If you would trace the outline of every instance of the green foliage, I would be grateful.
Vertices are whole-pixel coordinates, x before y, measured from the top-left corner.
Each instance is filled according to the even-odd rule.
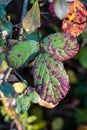
[[[0,86],[0,90],[4,95],[5,96],[8,98],[16,97],[15,96],[15,92],[13,87],[11,83],[3,82]]]
[[[6,20],[6,15],[5,6],[7,5],[4,4],[2,5],[0,5],[0,22],[1,22],[2,19],[3,21]],[[1,24],[2,23],[0,23],[0,24]]]
[[[78,123],[82,123],[87,122],[87,115],[86,117],[87,113],[87,109],[77,109],[76,118],[78,122]]]
[[[30,103],[29,96],[25,95],[20,95],[22,96],[18,96],[16,99],[15,110],[18,114],[22,114],[28,110],[30,106]]]
[[[10,22],[4,22],[6,23],[2,22],[1,26],[0,24],[0,29],[3,31],[8,31],[6,32],[10,35],[12,35],[12,23]]]
[[[84,48],[81,48],[78,54],[78,58],[77,56],[79,62],[80,62],[81,65],[85,68],[87,68],[87,47],[82,47]]]
[[[63,60],[68,60],[74,56],[78,52],[79,46],[78,41],[77,43],[76,37],[75,39],[72,35],[65,33],[54,33],[56,34],[52,34],[48,36],[43,40],[43,44],[42,45],[45,51],[54,55],[58,58],[58,60],[62,61]]]
[[[86,77],[87,73],[84,68],[87,68],[87,53],[86,55],[87,47],[83,45],[87,44],[86,43],[86,31],[82,34],[80,38],[73,37],[70,33],[62,33],[61,25],[63,21],[55,21],[56,19],[50,15],[49,10],[49,5],[54,4],[44,1],[33,0],[27,1],[29,7],[25,10],[30,9],[23,19],[23,21],[20,20],[21,17],[19,16],[24,10],[22,11],[23,1],[25,4],[25,1],[19,0],[12,1],[12,7],[6,4],[11,3],[11,0],[0,0],[0,90],[6,98],[8,104],[13,106],[7,106],[9,110],[10,116],[15,113],[15,118],[12,117],[11,119],[16,120],[22,123],[24,129],[29,130],[40,130],[47,126],[49,129],[51,125],[52,130],[62,130],[63,126],[68,130],[66,123],[66,120],[68,120],[68,124],[70,125],[70,122],[74,123],[87,123],[87,118],[86,120],[87,110],[83,107],[87,107],[87,79]],[[65,17],[65,14],[68,8],[68,3],[71,2],[73,3],[72,0],[67,0],[63,1],[59,0],[57,2],[53,1],[54,3],[56,16],[61,19]],[[72,85],[70,93],[66,98],[64,102],[63,101],[57,109],[57,107],[51,111],[47,111],[46,109],[36,106],[36,102],[40,105],[48,108],[47,105],[51,105],[55,106],[65,97],[70,87],[69,84],[69,78]],[[70,13],[68,20],[66,17],[67,22],[70,22],[70,24],[79,24],[80,14],[78,12],[78,16],[76,18],[78,22],[74,23],[73,21],[73,17]],[[83,42],[82,48],[81,48],[77,57],[72,60],[68,60],[75,56],[79,50],[79,46],[78,42]],[[7,121],[9,118],[2,106],[0,111]],[[80,75],[85,78],[85,83],[79,79]],[[14,98],[15,102],[14,104],[7,98]],[[17,87],[12,86],[17,82],[19,83]],[[29,116],[27,111],[30,107],[30,104],[32,109],[29,110]],[[0,98],[5,106],[3,97]],[[8,12],[10,8],[13,8],[12,12]],[[84,8],[80,11],[84,14]],[[62,61],[64,61],[65,69],[61,61]],[[66,74],[65,68],[67,69],[68,75]],[[58,2],[59,3],[58,12],[57,10]],[[31,104],[35,103],[35,108]],[[70,120],[74,117],[75,121]],[[8,68],[12,69],[11,73]],[[63,9],[59,8],[63,5]],[[41,38],[47,36],[43,40]],[[79,66],[78,61],[81,65],[83,66]],[[86,4],[85,0],[82,1]],[[56,115],[52,115],[53,112]],[[72,128],[69,125],[69,129]],[[79,12],[80,9],[76,10]],[[76,108],[78,105],[79,109]],[[51,17],[53,19],[51,22]],[[66,24],[64,22],[64,27]],[[80,31],[80,28],[77,30]],[[61,107],[62,105],[63,102],[63,107]],[[14,4],[16,8],[15,10]],[[85,26],[85,22],[83,26]],[[85,21],[85,15],[84,18]],[[5,65],[2,64],[5,63]],[[19,117],[19,119],[16,118]]]
[[[28,96],[31,102],[34,103],[38,103],[38,96],[36,92],[32,92],[28,94]]]
[[[64,69],[63,65],[59,60],[58,62],[57,58],[52,55],[48,53],[43,53],[45,54],[40,54],[37,60],[33,71],[34,79],[34,85],[35,83],[37,93],[41,96],[41,98],[45,100],[50,103],[50,102],[54,104],[60,103],[59,102],[63,97],[65,97],[66,94],[69,88],[69,84],[68,77]],[[54,69],[55,67],[55,71]]]
[[[39,48],[37,44],[38,44],[38,43],[32,40],[28,41],[27,39],[27,41],[23,41],[16,44],[8,51],[7,60],[7,61],[9,65],[10,66],[16,68],[20,67],[21,66],[28,60],[28,62],[30,57],[31,57],[35,58],[34,57],[39,50]]]
[[[52,121],[52,129],[55,130],[62,130],[63,124],[64,122],[62,118],[60,117],[56,118]]]
[[[4,120],[7,121],[10,119],[10,118],[4,106],[0,106],[0,115],[1,113],[4,117]]]

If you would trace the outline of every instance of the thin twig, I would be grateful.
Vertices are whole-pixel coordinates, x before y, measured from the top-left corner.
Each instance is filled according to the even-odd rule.
[[[13,68],[9,67],[4,78],[4,81],[7,81],[8,78],[12,70],[12,69]]]

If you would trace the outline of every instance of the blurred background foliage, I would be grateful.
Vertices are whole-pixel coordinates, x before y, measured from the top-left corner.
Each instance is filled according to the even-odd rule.
[[[22,123],[25,130],[87,130],[87,26],[84,31],[77,39],[80,45],[80,49],[78,54],[72,59],[64,62],[65,67],[69,76],[70,81],[70,85],[71,87],[65,99],[62,100],[59,105],[52,109],[47,109],[35,104],[32,104],[31,107],[28,112],[24,113],[24,114],[19,116],[19,118]],[[40,38],[42,38],[48,35],[48,34],[56,32],[61,31],[61,27],[62,21],[57,18],[53,18],[49,12],[48,7],[48,3],[49,2],[45,1],[46,5],[43,1],[40,1],[40,4],[44,4],[40,9],[42,13],[41,14],[42,26],[38,29]],[[11,18],[11,22],[15,25],[15,24],[19,24],[20,20],[20,17],[22,12],[23,0],[14,0],[11,2],[6,7],[7,16],[8,14]],[[17,130],[14,121],[11,120],[1,102],[0,103],[0,130]],[[29,70],[27,68],[20,70],[19,73],[27,80],[29,80]],[[13,32],[13,39],[17,38],[20,29],[15,26],[14,25]],[[35,32],[26,37],[28,38],[26,39],[33,39],[37,41],[38,41],[37,32]],[[32,7],[32,3],[34,3],[34,0],[30,0],[29,3],[28,10]],[[87,0],[81,0],[86,7],[87,7]],[[44,13],[47,12],[46,14]]]

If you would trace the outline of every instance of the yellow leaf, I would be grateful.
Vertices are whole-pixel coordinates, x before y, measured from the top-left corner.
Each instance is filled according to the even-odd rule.
[[[15,92],[20,93],[22,93],[25,88],[24,84],[20,82],[17,82],[13,84],[13,85]]]
[[[4,60],[3,60],[1,65],[0,66],[0,73],[1,73],[5,72],[8,67],[7,62]]]
[[[34,31],[39,27],[40,27],[40,11],[38,3],[38,0],[36,0],[36,1],[29,12],[28,12],[24,18],[22,23],[23,27],[26,32],[30,33]]]

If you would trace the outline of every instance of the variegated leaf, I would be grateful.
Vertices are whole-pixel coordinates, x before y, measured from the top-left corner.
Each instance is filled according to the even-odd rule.
[[[36,92],[39,94],[42,99],[49,103],[55,104],[54,105],[59,103],[59,101],[65,97],[69,89],[69,82],[68,75],[67,75],[62,63],[60,61],[59,62],[57,58],[52,55],[48,53],[43,53],[45,54],[40,54],[37,59],[33,72],[34,80],[34,84],[36,88]]]
[[[25,40],[27,41],[23,41],[16,44],[12,47],[11,48],[8,52],[7,57],[7,61],[9,65],[10,66],[16,68],[20,67],[21,66],[28,60],[29,60],[30,57],[33,57],[34,59],[34,57],[37,53],[39,50],[38,43],[36,41],[32,40]]]
[[[77,38],[74,38],[71,34],[67,33],[54,33],[56,34],[52,34],[46,37],[43,41],[42,47],[43,47],[45,51],[54,55],[59,59],[57,60],[62,60],[60,61],[64,60],[67,60],[75,56],[77,53],[79,49],[79,45],[76,39]]]

